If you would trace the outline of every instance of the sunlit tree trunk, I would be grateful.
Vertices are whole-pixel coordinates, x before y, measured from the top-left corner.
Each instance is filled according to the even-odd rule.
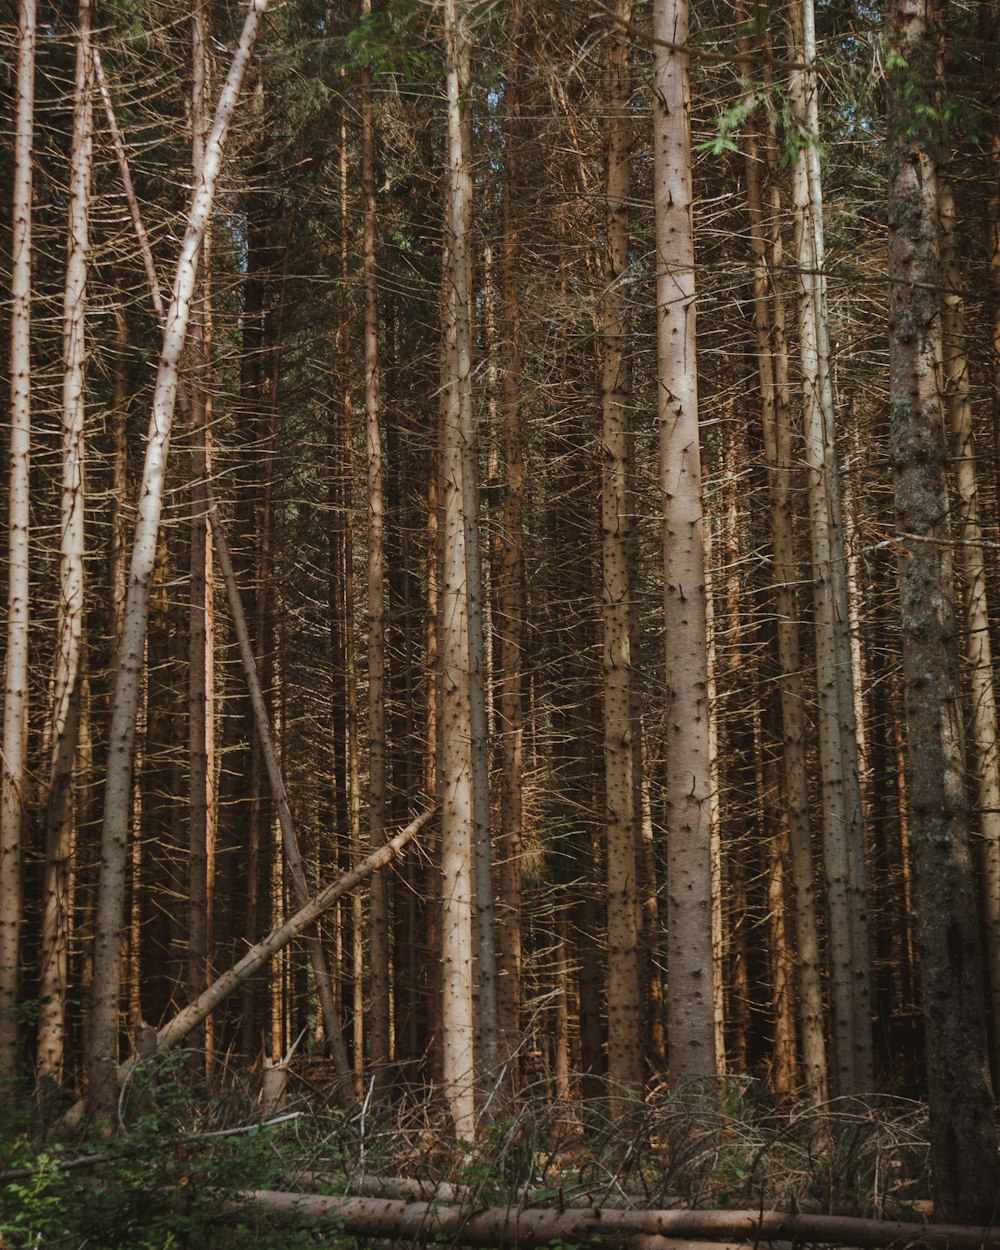
[[[84,509],[86,316],[93,125],[91,36],[92,10],[90,0],[79,0],[70,178],[68,248],[63,316],[62,467],[62,499],[60,549],[60,583],[52,724],[53,746],[46,817],[46,852],[39,990],[42,1003],[37,1044],[37,1075],[61,1078],[66,1024],[65,1002],[70,922],[69,882],[74,840],[74,805],[73,778],[79,735],[84,635]]]
[[[10,436],[9,449],[7,646],[6,653],[0,800],[0,1076],[12,1077],[17,1071],[17,1035],[16,1014],[21,906],[21,844],[26,782],[28,687],[31,384],[30,328],[32,257],[32,174],[36,0],[20,0],[18,10],[12,233],[10,374],[11,378]]]
[[[796,557],[792,487],[795,469],[790,410],[784,300],[777,284],[783,261],[777,184],[773,184],[768,204],[772,221],[768,225],[761,179],[761,152],[755,128],[747,131],[745,168],[754,277],[754,315],[764,451],[767,464],[777,642],[782,748],[782,796],[787,819],[786,832],[794,898],[794,922],[799,1014],[806,1088],[814,1102],[824,1102],[828,1096],[821,961],[812,848],[798,603],[795,588],[800,576]],[[773,136],[767,135],[768,167],[775,166]]]
[[[641,1091],[643,1076],[643,1042],[638,960],[638,817],[633,776],[635,726],[632,721],[632,596],[630,560],[632,537],[629,476],[632,465],[630,331],[626,300],[629,240],[631,51],[630,40],[619,25],[611,24],[607,30],[604,66],[606,239],[605,244],[604,285],[601,300],[601,516],[603,583],[604,738],[608,953],[607,984],[608,1036],[608,1073],[612,1101]],[[618,0],[616,14],[623,23],[631,21],[631,0]]]
[[[472,774],[466,499],[463,478],[468,459],[462,447],[468,424],[462,408],[471,409],[471,344],[469,270],[467,256],[471,185],[462,114],[468,87],[469,57],[465,12],[457,0],[445,0],[444,18],[447,43],[447,154],[450,191],[447,224],[449,263],[446,280],[445,339],[446,367],[442,447],[443,536],[441,669],[442,673],[441,801],[442,816],[442,960],[444,1085],[458,1138],[471,1141],[475,1131],[473,1027],[473,876],[474,799]]]
[[[805,139],[793,162],[793,184],[799,291],[799,342],[803,384],[804,428],[813,570],[820,764],[822,783],[823,839],[829,921],[829,955],[836,1092],[843,1094],[870,1092],[873,1083],[870,986],[865,859],[852,672],[849,611],[827,315],[817,89],[813,0],[797,0],[790,10],[790,46],[796,61],[811,68],[791,71],[791,104]]]
[[[930,1167],[935,1219],[986,1222],[995,1218],[1000,1181],[993,1099],[987,1062],[982,956],[971,854],[960,698],[947,481],[947,448],[938,376],[940,349],[938,190],[935,160],[937,27],[929,0],[904,0],[891,11],[889,30],[895,64],[890,77],[889,192],[889,309],[890,395],[900,569],[900,600],[907,751],[907,777],[917,937],[922,975],[930,1110]]]
[[[654,192],[657,284],[657,415],[660,437],[660,484],[663,510],[664,620],[666,643],[666,696],[668,839],[668,933],[667,950],[669,1070],[674,1079],[701,1078],[716,1074],[716,1056],[712,978],[709,727],[705,569],[696,361],[694,251],[692,208],[689,65],[687,55],[675,48],[688,40],[689,14],[686,0],[654,0],[653,27],[655,37],[653,102]]]
[[[180,363],[197,275],[198,258],[213,204],[223,148],[254,40],[268,0],[252,0],[235,57],[224,85],[206,147],[202,180],[194,191],[167,316],[162,352],[156,382],[129,579],[123,632],[112,703],[95,936],[91,1031],[89,1106],[95,1117],[109,1118],[116,1102],[119,1008],[121,929],[123,918],[127,837],[131,811],[131,775],[149,601],[164,492],[165,473]]]

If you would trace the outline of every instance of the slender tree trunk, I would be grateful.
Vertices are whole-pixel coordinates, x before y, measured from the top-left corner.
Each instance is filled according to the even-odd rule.
[[[979,831],[987,958],[992,996],[995,1071],[1000,1071],[1000,923],[1000,746],[990,633],[990,618],[980,509],[961,278],[956,247],[954,190],[949,179],[940,179],[939,202],[944,293],[942,316],[944,399],[958,499],[956,532],[958,570],[963,591],[965,651],[971,701],[970,725],[977,818],[973,823]]]
[[[521,355],[520,224],[518,199],[520,193],[521,95],[519,54],[524,0],[511,0],[507,17],[507,56],[504,92],[506,110],[501,294],[503,331],[501,342],[503,442],[505,487],[496,629],[499,642],[499,678],[498,723],[501,757],[501,794],[499,839],[498,904],[499,1023],[502,1036],[502,1060],[509,1061],[520,1041],[521,963],[521,858],[523,811],[523,760],[524,528],[523,517],[525,485],[521,406]]]
[[[643,1078],[642,1008],[638,972],[638,824],[633,777],[635,727],[632,721],[632,598],[630,552],[632,541],[629,478],[632,463],[630,329],[625,297],[629,242],[631,54],[630,38],[616,22],[607,29],[604,71],[606,226],[604,284],[601,301],[601,343],[602,475],[601,520],[603,569],[604,739],[607,878],[608,967],[607,972],[608,1072],[612,1102],[640,1094]],[[631,21],[631,0],[617,0],[616,15],[624,24]]]
[[[11,385],[8,521],[8,612],[0,802],[0,1077],[13,1078],[18,1065],[16,1014],[21,906],[21,842],[25,803],[28,696],[31,375],[30,332],[32,257],[32,185],[36,0],[20,0],[18,10],[14,153],[10,363]]]
[[[187,987],[189,997],[196,998],[208,982],[211,937],[211,866],[214,848],[214,635],[211,552],[206,487],[210,471],[212,411],[211,380],[212,317],[210,235],[206,230],[200,265],[200,281],[192,323],[191,350],[194,381],[190,396],[192,434],[190,508],[189,736],[189,897]],[[201,176],[208,122],[204,107],[208,92],[207,36],[204,0],[194,0],[192,15],[192,168],[195,185]]]
[[[446,387],[443,410],[442,461],[443,514],[442,611],[442,737],[441,741],[442,855],[442,959],[444,1084],[457,1138],[471,1141],[475,1133],[473,1015],[473,848],[475,820],[471,746],[472,742],[468,598],[468,569],[464,439],[469,426],[462,409],[471,410],[471,344],[469,270],[467,255],[471,187],[462,114],[468,85],[469,58],[466,13],[458,0],[445,0],[444,16],[447,45],[447,151],[449,186],[447,231],[449,264],[446,273]]]
[[[760,151],[755,129],[747,131],[746,172],[751,247],[754,266],[754,313],[764,449],[768,475],[771,539],[774,558],[774,591],[783,770],[782,785],[794,901],[795,944],[805,1084],[811,1098],[821,1104],[828,1097],[821,962],[810,822],[810,806],[798,607],[795,586],[800,577],[795,551],[793,496],[794,458],[792,439],[784,301],[777,284],[782,265],[779,191],[773,182],[769,206],[772,224],[767,225],[760,173]],[[772,136],[767,136],[768,168],[774,167]]]
[[[206,149],[202,181],[195,190],[177,268],[157,377],[133,550],[123,633],[113,697],[101,853],[101,874],[96,918],[89,1096],[91,1110],[99,1117],[109,1117],[115,1104],[118,1040],[121,928],[123,916],[126,847],[131,806],[131,776],[148,607],[163,498],[166,463],[179,370],[197,274],[198,257],[212,207],[224,143],[255,37],[268,0],[252,0],[234,59],[222,91]]]
[[[795,60],[811,68],[792,71],[791,98],[794,114],[807,139],[793,165],[799,294],[799,328],[814,591],[820,767],[823,791],[823,838],[829,918],[830,971],[836,1092],[843,1094],[870,1092],[873,1082],[865,855],[852,678],[847,587],[827,318],[817,94],[813,0],[797,0],[790,10],[790,44]]]
[[[654,201],[657,269],[658,419],[660,435],[660,482],[663,509],[664,615],[666,646],[668,853],[668,937],[667,948],[669,1069],[674,1080],[714,1076],[716,1069],[712,968],[709,727],[705,571],[696,363],[694,249],[692,211],[689,66],[687,54],[665,45],[684,45],[688,39],[689,14],[686,0],[654,0],[653,31],[659,42],[654,51]]]
[[[37,1044],[37,1075],[61,1079],[66,1022],[67,963],[70,925],[69,882],[74,840],[74,806],[73,777],[79,734],[84,638],[84,487],[85,435],[86,293],[89,252],[89,210],[93,139],[91,28],[93,11],[90,0],[79,0],[73,133],[70,163],[69,235],[63,319],[63,378],[62,411],[63,444],[60,576],[53,718],[53,746],[46,818],[46,853],[39,991],[42,1003]]]
[[[890,290],[889,303],[890,393],[900,568],[900,593],[909,798],[918,943],[922,976],[927,1049],[932,1193],[937,1219],[987,1222],[994,1217],[1000,1186],[993,1101],[986,1050],[982,957],[970,847],[946,477],[947,450],[937,370],[940,362],[938,199],[935,141],[937,28],[929,0],[906,0],[891,11],[889,34],[897,63],[891,75],[889,163]]]
[[[384,841],[387,813],[387,793],[385,651],[386,617],[385,606],[382,436],[380,425],[378,292],[376,267],[377,215],[375,192],[375,134],[371,68],[366,64],[361,71],[363,231],[364,271],[364,369],[368,496],[368,689],[369,711],[369,838],[373,850]],[[371,885],[369,929],[370,952],[369,1055],[377,1085],[384,1088],[390,1056],[389,911],[388,882],[383,874],[374,874]],[[362,0],[362,15],[371,13],[371,0]]]

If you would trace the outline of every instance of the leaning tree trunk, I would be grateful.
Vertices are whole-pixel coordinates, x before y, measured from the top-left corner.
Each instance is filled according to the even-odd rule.
[[[11,382],[7,636],[0,799],[0,1077],[14,1077],[18,1059],[16,1018],[21,902],[21,842],[26,782],[28,688],[31,375],[30,324],[32,258],[32,169],[36,0],[19,0],[18,15],[14,155],[11,293]]]
[[[149,602],[163,500],[166,464],[178,382],[178,374],[197,275],[198,259],[211,212],[226,137],[267,0],[251,0],[241,38],[222,91],[206,146],[202,179],[195,189],[174,280],[155,387],[127,595],[124,626],[113,696],[101,847],[100,879],[96,913],[91,1029],[89,1105],[97,1117],[109,1117],[116,1102],[121,938],[125,885],[126,848],[131,810],[131,776]]]
[[[85,333],[89,238],[89,209],[93,142],[91,0],[79,0],[73,131],[70,165],[69,232],[63,319],[63,362],[62,427],[63,438],[60,579],[52,727],[53,743],[46,821],[46,851],[39,994],[42,1003],[37,1040],[37,1073],[57,1080],[61,1078],[66,1024],[65,1001],[70,923],[69,888],[74,832],[73,774],[79,735],[84,624],[84,589]]]
[[[932,1190],[936,1219],[986,1222],[994,1217],[1000,1188],[994,1108],[987,1061],[982,956],[970,846],[946,472],[948,458],[938,377],[940,351],[937,169],[932,153],[935,148],[937,30],[929,0],[904,0],[892,10],[890,34],[897,64],[891,76],[889,167],[889,321],[891,430],[895,472],[910,831],[927,1050]]]
[[[709,723],[707,653],[707,610],[696,363],[694,249],[693,241],[689,62],[684,50],[689,28],[688,0],[654,0],[653,29],[658,41],[654,54],[654,198],[657,282],[657,417],[660,434],[660,483],[663,513],[664,619],[666,641],[668,886],[669,926],[667,945],[669,1068],[673,1079],[708,1077],[717,1071],[712,980],[713,962]]]

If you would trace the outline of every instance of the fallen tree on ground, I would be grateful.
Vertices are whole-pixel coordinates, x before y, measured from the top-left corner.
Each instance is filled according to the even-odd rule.
[[[1000,1226],[984,1227],[927,1224],[814,1214],[750,1210],[636,1210],[588,1208],[556,1210],[501,1207],[476,1210],[403,1200],[310,1195],[273,1191],[254,1191],[222,1204],[227,1211],[244,1213],[255,1208],[287,1220],[329,1222],[348,1235],[411,1241],[415,1244],[440,1243],[486,1248],[528,1250],[549,1243],[630,1246],[635,1250],[676,1249],[678,1240],[750,1243],[780,1241],[869,1248],[925,1246],[934,1250],[1000,1250]]]

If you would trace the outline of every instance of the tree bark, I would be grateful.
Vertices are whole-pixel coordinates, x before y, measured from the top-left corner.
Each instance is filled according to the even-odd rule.
[[[1000,1189],[994,1109],[986,1052],[982,954],[970,848],[946,474],[947,450],[937,371],[940,362],[938,192],[931,118],[936,117],[937,28],[930,0],[905,0],[892,10],[889,30],[895,63],[890,79],[889,210],[889,279],[890,409],[900,563],[900,602],[907,751],[907,779],[919,956],[922,973],[929,1097],[932,1193],[939,1218],[987,1221],[994,1216]]]
[[[795,953],[805,1084],[811,1098],[819,1104],[828,1098],[821,960],[813,862],[799,624],[800,615],[795,588],[800,576],[795,551],[793,488],[795,465],[792,440],[784,300],[778,282],[783,263],[778,188],[773,182],[769,204],[771,221],[768,227],[760,169],[760,145],[755,127],[747,130],[745,171],[754,277],[754,314],[764,453],[767,467],[770,514],[782,745],[782,798],[787,820],[787,835],[794,901]],[[767,134],[767,169],[775,173],[774,136]]]
[[[75,829],[73,779],[79,735],[84,636],[85,389],[87,285],[89,254],[89,218],[93,144],[92,65],[91,45],[92,7],[90,0],[79,0],[73,131],[70,162],[69,231],[63,316],[62,464],[62,496],[60,549],[60,584],[52,725],[53,745],[46,815],[46,852],[39,990],[42,1003],[37,1038],[37,1073],[59,1081],[62,1073],[66,1025],[65,1003],[70,926],[69,888]]]
[[[796,0],[789,13],[790,43],[795,60],[810,68],[792,71],[790,86],[792,108],[805,140],[792,165],[799,290],[799,342],[803,384],[804,428],[813,570],[820,767],[822,781],[823,840],[829,922],[829,957],[835,1091],[842,1095],[871,1092],[873,1084],[870,979],[863,816],[860,791],[845,556],[827,315],[819,136],[814,15],[812,0]]]
[[[498,1007],[503,1061],[509,1061],[520,1043],[521,965],[521,867],[523,808],[524,564],[524,457],[521,404],[521,356],[520,217],[521,72],[519,56],[524,0],[511,0],[507,17],[507,57],[504,82],[505,126],[505,153],[503,195],[503,238],[501,256],[501,298],[503,330],[501,341],[503,449],[505,487],[496,629],[499,646],[499,691],[497,719],[501,754],[501,782],[498,885]]]
[[[963,299],[956,244],[954,191],[950,180],[942,177],[939,189],[943,281],[942,332],[944,399],[958,499],[956,511],[957,562],[964,603],[964,651],[969,684],[971,742],[976,815],[979,837],[987,964],[992,994],[994,1071],[1000,1072],[1000,744],[990,631],[990,617],[971,400]]]
[[[466,1208],[402,1199],[335,1197],[264,1191],[243,1194],[225,1205],[229,1211],[244,1211],[256,1204],[269,1213],[296,1219],[334,1221],[348,1235],[411,1240],[418,1245],[441,1240],[474,1247],[521,1247],[530,1250],[551,1241],[630,1246],[634,1237],[702,1239],[728,1237],[753,1245],[761,1241],[785,1240],[865,1247],[886,1247],[898,1243],[918,1243],[933,1250],[993,1250],[1000,1245],[1000,1227],[923,1224],[826,1215],[796,1214],[750,1210],[625,1210],[602,1208],[570,1208],[563,1211],[496,1207],[470,1213]]]
[[[13,1078],[18,1065],[16,1014],[21,910],[22,829],[25,804],[28,696],[31,379],[30,336],[32,263],[32,185],[36,0],[20,0],[18,8],[12,233],[10,378],[11,391],[9,456],[7,637],[0,792],[0,1077]]]
[[[660,436],[660,483],[663,512],[664,612],[666,647],[668,855],[668,934],[667,949],[669,1070],[675,1080],[715,1076],[716,1058],[712,974],[710,773],[705,554],[702,508],[696,360],[694,250],[692,208],[689,63],[687,53],[676,49],[688,40],[689,12],[686,0],[655,0],[653,9],[654,53],[654,201],[657,269],[658,421]]]
[[[471,189],[462,112],[468,84],[468,49],[464,7],[456,0],[445,0],[444,16],[447,47],[448,266],[445,279],[445,385],[441,457],[443,501],[442,618],[441,668],[442,674],[441,802],[442,810],[442,1011],[444,1083],[457,1137],[470,1142],[475,1135],[473,981],[473,849],[475,820],[472,757],[466,496],[464,480],[468,459],[462,448],[469,424],[463,418],[463,408],[471,408],[471,358],[469,268],[466,251]]]
[[[604,287],[600,304],[601,409],[602,413],[601,456],[602,609],[603,623],[605,811],[608,949],[607,989],[609,1094],[613,1106],[641,1093],[643,1078],[643,1015],[639,985],[638,830],[636,803],[632,676],[631,495],[629,479],[632,465],[630,325],[625,296],[629,246],[631,42],[618,22],[608,24],[604,57],[605,225]],[[631,20],[631,0],[618,0],[616,14],[625,24]]]
[[[197,274],[198,257],[211,212],[222,152],[254,40],[268,0],[252,0],[235,57],[224,85],[206,147],[203,178],[195,190],[175,277],[156,382],[131,565],[123,634],[113,696],[101,852],[101,876],[97,905],[94,960],[89,1099],[93,1113],[108,1117],[115,1105],[118,1040],[121,928],[123,915],[126,848],[131,806],[131,774],[149,600],[163,498],[166,464],[177,388],[178,372]]]

